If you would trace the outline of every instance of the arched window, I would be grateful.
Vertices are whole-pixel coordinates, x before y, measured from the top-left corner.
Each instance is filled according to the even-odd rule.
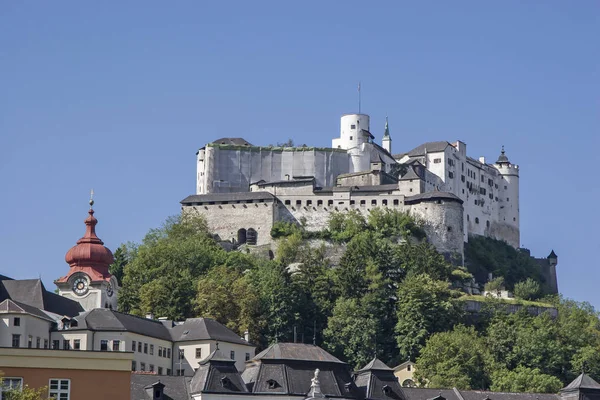
[[[250,245],[256,245],[257,243],[257,231],[252,228],[249,228],[247,231],[247,244]]]
[[[242,228],[238,230],[237,235],[237,243],[241,245],[241,244],[245,244],[247,240],[247,234],[246,229]]]
[[[475,219],[475,223],[478,224],[479,224],[479,219],[477,216]]]
[[[412,379],[407,379],[403,381],[402,384],[403,387],[417,387]]]

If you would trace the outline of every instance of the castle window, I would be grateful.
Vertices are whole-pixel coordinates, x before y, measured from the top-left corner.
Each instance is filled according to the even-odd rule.
[[[398,199],[394,199],[393,202],[393,203],[395,206],[399,205],[399,200]]]
[[[318,206],[322,206],[323,205],[323,201],[321,200],[317,200],[317,204]]]
[[[513,221],[516,221],[516,217],[513,217]]]
[[[296,200],[296,205],[300,206],[302,202],[300,201],[302,200]]]
[[[475,223],[478,224],[479,224],[479,220],[477,216],[475,219]]]
[[[488,221],[490,220],[486,221],[486,225],[489,229],[490,225],[490,222]]]
[[[350,136],[350,140],[353,140],[353,136]]]
[[[246,243],[247,237],[247,233],[246,229],[242,228],[238,230],[237,235],[237,243],[241,245],[242,244]]]
[[[307,200],[306,203],[307,206],[312,205],[312,200]]]
[[[291,203],[291,201],[289,200],[285,200],[284,203],[286,205],[290,205]]]
[[[467,221],[471,220],[470,219],[469,215],[467,215]]]
[[[350,200],[350,205],[354,205],[355,204],[355,200]]]
[[[507,202],[510,201],[508,197],[506,200]]]
[[[436,158],[432,161],[436,164],[441,163],[441,158]]]
[[[452,227],[451,226],[447,226],[447,231],[450,232],[452,231]],[[409,370],[410,372],[410,369]]]
[[[389,200],[386,199],[382,200],[382,205],[386,205],[387,207],[388,203],[388,201]]]
[[[366,205],[366,201],[365,200],[361,200],[360,203],[361,207],[362,206]]]
[[[507,189],[507,185],[505,185],[504,187],[505,191]]]
[[[377,200],[373,199],[371,202],[371,205],[377,205]]]
[[[343,205],[344,203],[345,202],[341,201],[337,203],[340,205]]]
[[[247,244],[250,245],[256,245],[257,243],[257,232],[255,229],[251,228],[249,228],[247,232]]]
[[[352,124],[351,127],[351,129],[356,129],[356,125]]]
[[[334,200],[328,200],[328,206],[332,206],[334,202],[332,201]]]
[[[464,184],[465,180],[465,176],[463,175],[461,175],[461,180]]]
[[[453,172],[449,172],[448,174],[449,178],[453,178],[454,176]]]

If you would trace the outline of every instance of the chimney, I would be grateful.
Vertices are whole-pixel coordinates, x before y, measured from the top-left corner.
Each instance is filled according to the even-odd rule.
[[[146,315],[146,319],[154,319],[154,317],[153,313],[147,313]]]
[[[244,333],[244,340],[248,342],[250,341],[249,331],[247,329]]]
[[[483,164],[485,164],[485,157],[481,156],[480,158],[479,156],[479,161]]]

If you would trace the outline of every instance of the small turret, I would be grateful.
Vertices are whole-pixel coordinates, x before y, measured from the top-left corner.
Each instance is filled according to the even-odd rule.
[[[502,148],[501,153],[496,162],[496,164],[502,165],[503,164],[510,164],[508,157],[506,156],[504,146],[502,146]]]
[[[549,254],[547,258],[550,265],[556,266],[557,264],[557,260],[558,258],[553,249],[550,254]]]
[[[385,130],[384,133],[382,140],[382,147],[391,154],[392,150],[391,145],[392,147],[392,140],[390,135],[389,132],[388,117],[386,116]]]

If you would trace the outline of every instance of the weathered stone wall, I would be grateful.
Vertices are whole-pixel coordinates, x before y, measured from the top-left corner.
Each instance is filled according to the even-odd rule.
[[[510,245],[516,248],[520,248],[520,233],[519,228],[511,224],[500,222],[492,221],[489,227],[484,230],[484,236],[491,237],[500,240],[506,241]]]
[[[463,208],[461,204],[455,201],[437,200],[410,205],[410,214],[424,222],[424,228],[427,234],[428,239],[436,248],[440,252],[446,254],[451,254],[455,253],[459,255],[462,261],[464,247],[463,220]]]
[[[257,231],[257,245],[269,244],[271,241],[270,231],[274,222],[274,205],[272,201],[266,202],[254,202],[235,204],[218,204],[191,206],[186,206],[182,207],[182,212],[187,213],[197,213],[205,217],[210,231],[218,236],[222,240],[238,241],[238,232],[241,228],[247,230],[251,228]]]

